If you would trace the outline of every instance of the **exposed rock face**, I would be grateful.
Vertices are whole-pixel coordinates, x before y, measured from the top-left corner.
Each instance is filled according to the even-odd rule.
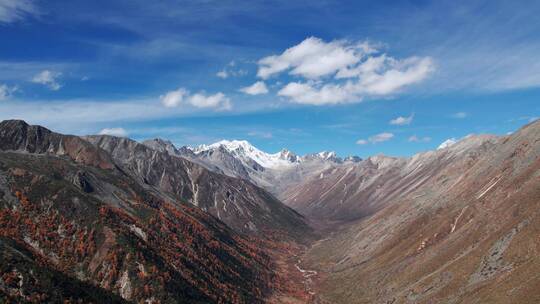
[[[87,173],[83,171],[78,171],[73,178],[73,182],[75,186],[79,188],[83,191],[87,193],[93,192],[95,190],[94,189],[90,181],[90,179]]]
[[[0,145],[4,151],[10,150],[15,151],[31,153],[42,154],[46,153],[61,156],[66,156],[81,164],[96,166],[105,169],[110,169],[114,167],[112,162],[106,153],[96,148],[84,140],[76,136],[64,135],[60,135],[40,126],[29,126],[26,122],[18,120],[8,120],[0,122]]]
[[[423,153],[405,159],[372,158],[351,167],[325,173],[325,177],[319,182],[311,180],[290,193],[292,201],[303,212],[321,219],[346,221],[340,228],[316,244],[305,257],[304,265],[326,275],[321,285],[321,297],[332,303],[533,303],[539,302],[540,240],[537,235],[540,221],[540,120],[507,137],[473,136],[436,151]]]

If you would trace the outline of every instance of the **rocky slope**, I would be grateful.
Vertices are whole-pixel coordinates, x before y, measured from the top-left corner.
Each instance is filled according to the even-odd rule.
[[[297,184],[292,185],[281,196],[284,202],[312,218],[320,220],[347,221],[358,219],[371,215],[416,190],[423,187],[441,171],[461,163],[472,162],[481,155],[493,148],[497,141],[497,137],[485,135],[468,137],[449,148],[417,154],[410,158],[398,158],[381,155],[374,156],[362,161],[328,169],[320,172],[319,176],[313,176]]]
[[[350,168],[327,173],[319,182],[307,181],[298,195],[291,193],[291,199],[303,212],[320,218],[347,219],[347,223],[314,245],[304,258],[303,268],[317,270],[324,278],[319,286],[320,298],[331,303],[538,303],[540,299],[538,288],[540,281],[540,234],[540,122],[538,121],[507,137],[474,136],[442,149],[417,155],[407,159],[395,159],[385,158],[369,159]]]
[[[289,236],[308,231],[301,218],[267,193],[245,181],[217,175],[185,160],[155,151],[129,140],[105,137],[92,137],[93,144],[82,138],[58,134],[38,126],[30,126],[21,121],[5,121],[0,123],[0,236],[1,260],[0,295],[9,301],[57,302],[57,299],[97,303],[131,301],[135,302],[190,303],[261,303],[272,291],[280,288],[271,259],[255,238],[268,230],[287,230]],[[229,208],[220,217],[229,222],[234,231],[211,214],[218,213],[217,207]]]
[[[190,203],[215,216],[231,227],[239,232],[246,233],[262,234],[266,231],[277,230],[287,234],[301,235],[307,233],[308,229],[300,215],[265,191],[245,180],[222,175],[208,170],[204,167],[183,158],[173,156],[168,153],[155,150],[126,138],[99,135],[84,137],[87,141],[108,152],[122,170],[145,185],[154,189],[172,199]]]

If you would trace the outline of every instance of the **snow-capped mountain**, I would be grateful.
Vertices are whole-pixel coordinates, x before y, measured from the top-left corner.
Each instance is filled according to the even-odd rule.
[[[154,149],[185,158],[202,165],[215,172],[235,177],[244,178],[272,192],[278,196],[286,186],[333,167],[359,162],[360,158],[356,156],[351,156],[344,159],[337,156],[335,152],[327,151],[300,156],[287,149],[283,149],[276,153],[268,153],[260,150],[245,140],[222,140],[212,144],[193,147],[186,146],[178,148],[174,147],[170,142],[159,139],[144,141],[144,144]]]
[[[279,168],[293,165],[299,162],[300,159],[293,153],[285,149],[277,153],[271,154],[262,151],[258,149],[245,140],[223,140],[210,145],[202,145],[192,149],[195,154],[198,155],[223,148],[234,156],[238,158],[246,160],[248,159],[254,161],[265,168]]]
[[[304,156],[298,156],[293,152],[285,148],[278,152],[272,154],[264,152],[255,147],[245,140],[224,140],[208,145],[203,145],[193,148],[187,147],[196,154],[200,154],[210,151],[215,151],[222,148],[237,157],[241,158],[250,159],[256,162],[263,167],[268,168],[277,168],[289,166],[312,160],[327,161],[339,163],[346,161],[356,162],[360,160],[360,158],[356,156],[349,156],[344,159],[338,157],[334,151],[324,151],[312,154],[308,154]]]

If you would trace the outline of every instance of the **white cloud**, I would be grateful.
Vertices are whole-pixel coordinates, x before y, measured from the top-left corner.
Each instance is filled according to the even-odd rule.
[[[424,80],[434,69],[434,64],[431,58],[427,57],[423,58],[416,57],[412,57],[400,61],[391,59],[388,68],[382,72],[378,73],[374,71],[364,74],[359,77],[358,88],[361,94],[376,95],[388,95],[396,92],[404,87]]]
[[[435,68],[433,61],[430,57],[411,57],[399,60],[380,53],[374,46],[366,42],[360,43],[354,43],[344,40],[325,42],[319,38],[310,37],[299,44],[288,49],[280,55],[269,56],[258,61],[259,69],[257,75],[263,79],[287,71],[292,75],[304,77],[308,81],[294,81],[289,83],[278,92],[279,96],[287,97],[291,101],[296,103],[318,105],[337,104],[359,102],[368,97],[387,96],[398,92],[405,87],[423,81]]]
[[[50,89],[54,91],[60,90],[59,89],[63,86],[56,80],[62,75],[60,72],[56,72],[48,70],[43,70],[43,71],[37,74],[33,77],[32,82],[41,84],[46,86]]]
[[[18,89],[16,86],[10,87],[5,84],[0,84],[0,101],[6,100],[11,97],[13,93],[17,91]]]
[[[427,142],[431,141],[431,138],[429,137],[419,137],[415,135],[413,135],[408,138],[409,143],[410,142]]]
[[[263,81],[258,81],[253,84],[253,85],[245,87],[240,89],[240,91],[246,94],[253,95],[265,94],[268,93],[268,89],[266,85]]]
[[[183,88],[178,89],[173,91],[168,92],[164,95],[160,96],[161,101],[164,106],[169,108],[176,107],[184,104],[188,104],[194,107],[199,108],[212,108],[218,110],[230,110],[232,107],[230,99],[220,92],[212,95],[207,95],[203,92],[198,93],[191,95],[189,91]]]
[[[37,9],[31,0],[0,0],[0,23],[9,23],[17,21],[22,19],[29,15],[34,15],[38,13]]]
[[[228,76],[229,76],[227,71],[225,70],[226,69],[222,70],[217,73],[216,74],[217,77],[224,79],[228,78]]]
[[[384,142],[389,140],[393,138],[394,136],[394,134],[386,132],[385,132],[373,136],[369,138],[369,141],[373,143]]]
[[[172,91],[167,92],[165,95],[160,96],[161,101],[164,106],[167,107],[176,107],[180,105],[184,99],[184,97],[188,95],[189,93],[186,89],[182,88],[179,88],[179,89]]]
[[[451,115],[451,117],[458,119],[463,119],[467,117],[468,117],[468,113],[464,112],[458,112]]]
[[[199,93],[192,95],[189,99],[189,103],[194,106],[198,108],[215,108],[221,110],[230,110],[232,106],[229,98],[224,95],[224,94],[220,92],[213,95],[206,95],[203,93]]]
[[[350,78],[359,76],[359,75],[381,71],[384,67],[386,61],[392,59],[383,54],[375,57],[369,57],[363,62],[355,67],[347,68],[339,70],[336,76],[337,79]]]
[[[391,120],[389,123],[392,125],[409,125],[412,121],[414,117],[414,114],[409,115],[411,116],[406,117],[400,116],[396,118]]]
[[[453,145],[457,142],[456,138],[451,138],[446,140],[438,146],[437,150],[442,149],[449,147]]]
[[[129,134],[128,133],[125,129],[121,128],[104,128],[97,134],[102,135],[108,135],[120,137],[125,137]]]
[[[394,134],[388,132],[384,132],[370,137],[366,140],[365,139],[361,139],[357,140],[356,144],[363,145],[370,143],[374,144],[387,141],[393,138],[394,136]]]
[[[317,86],[316,84],[308,83],[291,82],[281,89],[278,93],[278,95],[290,98],[294,103],[317,105],[337,104],[350,102],[361,101],[362,97],[357,95],[354,91],[356,90],[352,83],[348,83],[344,85],[332,84],[328,84],[321,86]]]
[[[335,40],[327,43],[321,39],[314,37],[309,37],[297,45],[286,50],[280,55],[273,55],[260,59],[258,63],[259,65],[257,76],[261,78],[266,79],[271,76],[290,69],[290,74],[304,76],[302,77],[313,79],[333,74],[339,70],[344,69],[359,62],[363,57],[373,51],[372,47],[366,42],[362,43],[352,43],[345,40]]]
[[[238,77],[242,76],[247,75],[248,72],[246,70],[240,69],[228,69],[226,68],[216,73],[216,76],[223,79],[226,79],[230,77]]]

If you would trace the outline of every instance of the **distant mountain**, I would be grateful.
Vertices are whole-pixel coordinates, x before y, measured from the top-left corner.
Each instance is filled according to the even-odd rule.
[[[79,137],[59,134],[39,126],[31,126],[22,121],[2,121],[0,125],[0,257],[0,297],[10,302],[79,302],[108,303],[128,301],[137,302],[224,303],[260,303],[278,286],[272,259],[259,243],[277,233],[283,239],[308,236],[311,232],[301,217],[265,191],[244,180],[217,174],[187,160],[154,150],[130,140],[108,136]]]
[[[232,141],[225,140],[209,145],[204,145],[191,149],[196,155],[213,153],[215,151],[222,149],[239,159],[248,163],[250,162],[254,162],[265,168],[271,169],[275,169],[292,165],[299,162],[301,160],[290,151],[284,150],[274,154],[269,154],[261,151],[253,146],[248,142],[244,140],[234,140]]]
[[[261,151],[245,140],[220,141],[213,144],[194,147],[182,147],[178,149],[169,142],[159,139],[152,139],[142,143],[148,146],[181,157],[185,158],[202,165],[212,171],[248,180],[268,190],[279,198],[285,189],[298,182],[310,176],[319,174],[321,170],[325,170],[334,167],[338,167],[346,163],[355,163],[361,161],[359,157],[354,156],[344,159],[337,157],[335,152],[323,152],[299,156],[284,148],[280,152],[272,154]]]

